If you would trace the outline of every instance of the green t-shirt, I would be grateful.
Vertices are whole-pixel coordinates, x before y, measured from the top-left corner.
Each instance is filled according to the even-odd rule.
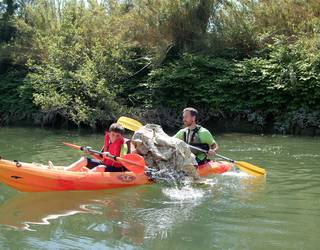
[[[211,133],[206,129],[202,127],[201,127],[196,134],[195,138],[194,139],[194,143],[201,143],[208,144],[209,146],[216,143]],[[185,128],[180,130],[173,136],[179,139],[184,140],[184,133],[188,131],[188,128]],[[197,152],[196,154],[195,152],[196,157],[200,160],[202,160],[206,158],[206,154],[201,152]]]
[[[128,152],[128,147],[127,143],[125,143],[121,145],[120,153],[120,157],[121,157],[127,154]]]

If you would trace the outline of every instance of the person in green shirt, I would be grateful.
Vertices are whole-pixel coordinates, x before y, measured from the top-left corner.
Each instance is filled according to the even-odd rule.
[[[185,127],[177,132],[174,136],[175,137],[182,140],[191,145],[204,149],[208,149],[208,153],[206,154],[202,152],[192,149],[191,150],[195,155],[198,165],[204,164],[208,161],[206,157],[214,156],[219,147],[217,143],[214,139],[212,135],[208,130],[197,124],[198,111],[194,108],[188,107],[183,110],[183,122]]]

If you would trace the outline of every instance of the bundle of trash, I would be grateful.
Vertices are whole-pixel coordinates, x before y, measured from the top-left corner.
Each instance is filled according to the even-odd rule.
[[[159,125],[153,124],[147,124],[134,133],[132,138],[132,142],[136,149],[137,153],[143,156],[147,165],[150,170],[147,174],[158,181],[162,179],[167,180],[171,179],[179,182],[185,180],[186,178],[191,179],[191,181],[199,180],[200,178],[194,166],[195,159],[186,143],[179,139],[167,135]]]

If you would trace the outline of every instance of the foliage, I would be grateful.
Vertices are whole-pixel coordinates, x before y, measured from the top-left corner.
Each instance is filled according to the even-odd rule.
[[[92,6],[92,9],[86,10],[83,5],[79,5],[76,3],[69,3],[73,8],[68,8],[62,13],[63,17],[59,31],[44,42],[48,46],[46,57],[38,62],[34,61],[30,61],[28,66],[32,70],[28,75],[27,82],[27,86],[33,90],[33,99],[35,104],[41,107],[44,112],[51,113],[55,113],[78,124],[88,124],[92,127],[96,127],[96,122],[106,123],[107,121],[115,119],[124,110],[115,99],[119,86],[118,82],[127,77],[131,72],[123,66],[131,55],[128,48],[125,45],[111,37],[103,24],[104,21],[101,15],[102,11],[98,6]],[[97,32],[102,34],[98,36],[93,34]]]
[[[320,114],[319,110],[312,110],[308,108],[301,107],[300,109],[291,111],[287,113],[282,114],[277,118],[277,122],[275,122],[275,129],[280,132],[283,133],[288,133],[286,132],[295,133],[301,133],[302,130],[307,128],[311,128],[315,129],[314,132],[315,130],[320,128]],[[315,134],[315,132],[312,133]]]
[[[147,94],[148,100],[147,104],[153,107],[163,106],[179,110],[187,106],[194,106],[209,112],[213,112],[234,117],[240,115],[260,126],[266,126],[270,121],[278,123],[283,113],[291,113],[303,107],[310,111],[320,109],[319,66],[319,51],[315,50],[313,54],[304,42],[291,45],[286,45],[278,41],[278,43],[269,46],[269,52],[267,57],[256,57],[239,61],[234,61],[213,57],[197,56],[186,54],[179,60],[164,67],[151,71],[148,81],[145,85],[149,87]],[[308,115],[305,115],[308,124]],[[311,124],[315,124],[314,120]]]
[[[0,102],[0,125],[13,123],[14,122],[26,120],[32,120],[33,116],[36,112],[36,109],[31,99],[27,97],[31,95],[23,95],[19,88],[25,76],[25,72],[19,71],[12,71],[1,76],[0,85],[0,91],[1,95]]]
[[[109,123],[119,116],[127,114],[147,117],[168,126],[175,126],[179,111],[186,106],[194,106],[203,112],[203,119],[218,117],[228,120],[245,120],[262,129],[267,129],[270,125],[280,132],[291,132],[298,128],[319,128],[320,78],[319,28],[320,20],[320,4],[318,0],[299,1],[293,0],[262,0],[258,1],[244,0],[127,0],[80,1],[72,0],[5,0],[0,3],[0,110],[1,124],[13,123],[22,119],[49,125],[71,121],[79,126],[95,127]]]

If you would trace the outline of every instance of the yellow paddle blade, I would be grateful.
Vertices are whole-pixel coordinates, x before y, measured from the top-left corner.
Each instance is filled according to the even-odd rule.
[[[241,161],[235,161],[235,163],[239,169],[251,175],[256,176],[264,176],[266,173],[265,169],[262,168],[254,165],[247,162]]]
[[[118,119],[117,123],[121,124],[122,126],[132,131],[136,131],[140,129],[143,125],[138,121],[131,118],[125,117],[123,116]]]

